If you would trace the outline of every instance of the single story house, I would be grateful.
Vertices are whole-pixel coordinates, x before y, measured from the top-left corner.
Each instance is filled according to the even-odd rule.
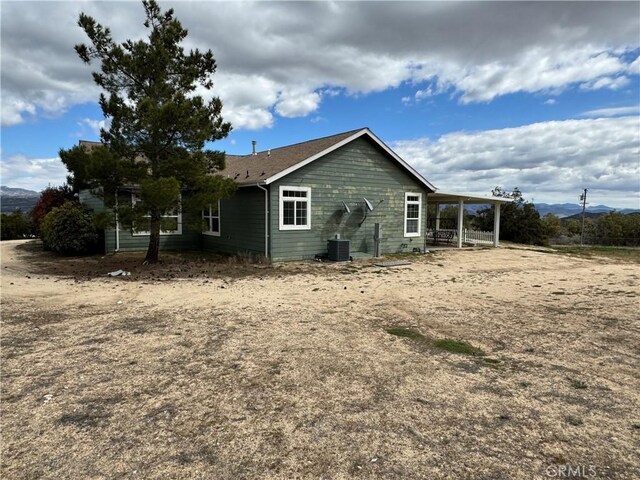
[[[256,152],[244,156],[226,155],[226,169],[219,173],[234,179],[240,187],[232,198],[222,200],[201,214],[206,226],[205,231],[196,231],[187,226],[180,210],[168,215],[175,223],[175,229],[161,233],[161,249],[198,249],[231,253],[243,252],[267,257],[274,261],[309,259],[322,255],[356,257],[380,255],[399,252],[424,251],[428,233],[435,240],[442,236],[442,230],[461,247],[465,238],[462,226],[463,203],[495,204],[496,219],[492,243],[497,246],[499,223],[499,205],[504,199],[442,193],[367,128],[363,128],[279,148]],[[145,250],[148,244],[148,232],[135,232],[117,225],[105,232],[105,248],[106,252]],[[439,204],[456,203],[461,207],[457,228],[439,229],[438,220],[427,229],[427,201]],[[81,202],[97,210],[105,208],[100,199],[85,191],[80,194]],[[136,202],[135,191],[123,189],[119,195],[118,202]]]

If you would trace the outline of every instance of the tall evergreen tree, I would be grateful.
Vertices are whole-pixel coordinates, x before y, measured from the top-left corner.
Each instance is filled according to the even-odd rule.
[[[231,123],[224,122],[221,114],[222,102],[215,95],[208,101],[196,93],[196,89],[212,90],[216,63],[212,51],[201,52],[197,49],[186,53],[181,44],[188,32],[175,17],[172,9],[163,12],[155,0],[142,0],[146,16],[144,25],[149,31],[148,38],[136,41],[128,40],[120,44],[114,42],[109,29],[84,13],[80,14],[78,24],[89,37],[91,45],[79,44],[75,49],[81,60],[88,64],[98,61],[101,71],[93,73],[93,79],[105,92],[100,94],[99,103],[106,118],[110,120],[110,128],[101,130],[101,139],[104,146],[88,150],[80,147],[60,151],[60,156],[70,172],[70,183],[76,188],[99,188],[106,204],[115,208],[118,188],[127,185],[139,185],[139,201],[133,206],[119,205],[120,221],[125,223],[148,222],[149,240],[146,261],[157,262],[159,254],[162,217],[176,208],[194,212],[232,194],[236,187],[235,182],[214,173],[224,168],[224,153],[205,149],[205,143],[225,138],[231,130]]]

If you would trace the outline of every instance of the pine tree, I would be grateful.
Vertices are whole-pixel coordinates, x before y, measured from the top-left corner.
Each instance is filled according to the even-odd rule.
[[[92,73],[95,83],[105,91],[99,96],[99,103],[105,117],[110,120],[110,128],[101,130],[102,147],[88,150],[79,146],[59,153],[71,174],[69,179],[74,188],[99,188],[107,205],[115,207],[117,190],[124,185],[138,185],[140,201],[134,207],[121,205],[121,221],[145,218],[150,233],[146,261],[158,261],[161,224],[163,215],[177,208],[194,212],[231,195],[236,187],[235,182],[214,173],[224,168],[224,153],[205,149],[205,143],[225,138],[231,130],[231,123],[224,122],[221,113],[222,101],[214,95],[209,101],[196,94],[196,89],[212,90],[216,63],[212,51],[201,52],[197,49],[186,53],[181,43],[189,33],[174,16],[172,8],[163,12],[155,0],[142,0],[146,16],[144,25],[149,31],[147,39],[115,43],[109,30],[84,13],[80,14],[78,24],[89,37],[91,45],[79,44],[75,49],[81,60],[88,64],[97,61],[101,71]]]

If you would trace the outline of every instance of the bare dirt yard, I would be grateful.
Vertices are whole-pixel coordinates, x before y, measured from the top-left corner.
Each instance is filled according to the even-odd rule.
[[[59,259],[26,242],[2,242],[1,407],[2,477],[9,479],[308,479],[528,479],[561,478],[561,472],[581,470],[582,478],[640,479],[640,270],[637,258],[579,257],[526,248],[450,251],[409,257],[411,265],[383,268],[364,262],[341,264],[300,263],[253,265],[212,257],[166,255],[161,265],[142,267],[140,254]],[[104,273],[120,268],[131,271],[131,276],[109,278]]]

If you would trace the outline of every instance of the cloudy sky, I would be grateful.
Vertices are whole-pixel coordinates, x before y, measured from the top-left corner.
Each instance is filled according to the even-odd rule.
[[[367,126],[441,190],[488,194],[493,187],[520,188],[528,199],[538,202],[577,202],[581,188],[590,188],[590,203],[640,209],[640,5],[636,2],[538,2],[251,2],[173,1],[160,4],[172,8],[188,31],[187,47],[211,48],[217,60],[216,92],[224,101],[223,115],[235,126],[231,136],[213,146],[234,154],[249,153],[254,138],[261,150]],[[111,29],[117,41],[145,36],[141,3],[77,1],[57,2],[1,1],[1,96],[2,108],[1,183],[35,190],[64,181],[66,171],[56,156],[59,149],[75,145],[79,139],[96,139],[104,120],[96,101],[99,92],[91,81],[92,67],[81,64],[72,47],[87,40],[76,22],[80,12],[86,12]]]

